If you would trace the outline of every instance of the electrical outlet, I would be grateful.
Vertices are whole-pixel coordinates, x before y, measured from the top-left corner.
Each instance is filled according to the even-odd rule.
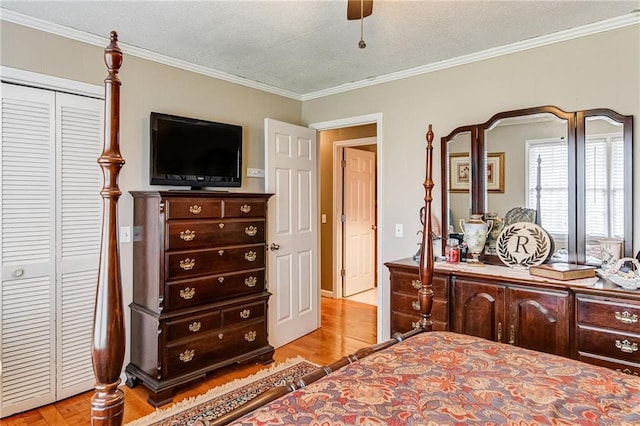
[[[129,226],[122,226],[120,227],[119,236],[119,242],[122,243],[127,243],[131,242],[131,227]]]
[[[403,237],[403,225],[401,224],[395,224],[395,237]]]
[[[263,178],[265,177],[265,173],[264,169],[248,168],[247,169],[247,176],[250,177],[254,177]]]

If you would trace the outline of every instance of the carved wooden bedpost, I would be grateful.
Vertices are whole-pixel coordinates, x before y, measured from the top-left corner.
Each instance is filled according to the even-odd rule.
[[[124,394],[118,387],[124,359],[125,347],[125,335],[119,254],[117,235],[117,203],[121,193],[118,186],[118,175],[124,163],[119,151],[119,125],[120,83],[117,74],[122,64],[122,53],[117,44],[117,33],[113,30],[110,35],[111,43],[105,48],[104,59],[109,72],[105,82],[105,100],[104,149],[98,161],[103,173],[103,187],[101,191],[103,202],[101,249],[95,305],[92,356],[94,373],[96,380],[95,390],[91,404],[91,424],[103,426],[121,425],[123,421],[124,405]]]
[[[426,150],[426,177],[423,185],[425,189],[425,205],[423,223],[422,246],[419,270],[419,275],[422,286],[418,292],[422,317],[420,324],[421,328],[431,332],[433,324],[431,318],[431,314],[433,299],[432,282],[434,265],[433,255],[431,214],[432,190],[434,183],[432,179],[432,159],[433,143],[434,134],[430,123],[428,129],[426,136],[427,143]]]

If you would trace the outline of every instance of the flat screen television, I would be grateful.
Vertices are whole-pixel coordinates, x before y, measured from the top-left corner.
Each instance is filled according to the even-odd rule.
[[[150,116],[150,185],[189,186],[193,188],[212,187],[240,187],[242,170],[242,126],[152,112]]]

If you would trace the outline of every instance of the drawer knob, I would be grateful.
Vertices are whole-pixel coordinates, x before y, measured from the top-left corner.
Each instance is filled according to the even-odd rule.
[[[244,337],[246,341],[251,342],[255,340],[257,335],[258,334],[254,331],[248,331],[250,332],[246,333]]]
[[[632,314],[627,311],[623,311],[622,313],[618,312],[615,312],[615,318],[619,321],[626,324],[632,324],[638,322],[638,315],[636,314]]]
[[[180,352],[179,358],[182,362],[186,363],[191,361],[194,358],[195,354],[195,350],[191,349],[188,349],[181,353]]]
[[[620,349],[622,352],[627,353],[632,353],[637,351],[638,349],[638,344],[636,343],[632,343],[626,339],[622,341],[616,340],[615,344],[616,348]]]
[[[414,301],[416,300],[412,301],[412,308],[417,311],[420,311],[420,305],[419,301]]]
[[[257,253],[252,251],[250,251],[244,254],[246,255],[244,256],[247,261],[251,262],[255,261],[257,257]]]
[[[185,241],[193,241],[196,235],[195,231],[192,231],[188,229],[184,231],[181,231],[180,234],[180,238]]]
[[[218,279],[219,283],[223,283],[225,279],[224,277],[218,277]]]
[[[186,287],[185,289],[180,290],[180,297],[186,300],[192,299],[194,297],[195,293],[195,288]]]
[[[240,317],[244,319],[246,319],[250,317],[250,310],[246,309],[240,312]]]
[[[218,225],[220,229],[223,229],[225,226],[225,224],[223,223],[219,223]]]
[[[218,338],[221,340],[224,338],[224,334],[223,333],[219,333],[221,334],[218,334]]]
[[[414,289],[420,289],[422,288],[422,284],[420,280],[412,280],[411,284]]]
[[[196,322],[198,321],[194,322],[188,326],[189,331],[194,332],[194,333],[197,332],[201,329],[201,322]]]
[[[220,256],[223,256],[224,252],[224,250],[219,250],[218,253]]]
[[[245,228],[245,234],[251,237],[255,236],[257,234],[258,228],[252,225],[250,226]]]
[[[201,213],[202,211],[202,207],[198,205],[193,205],[189,207],[189,212],[195,215],[197,215]]]
[[[249,213],[251,210],[251,206],[245,204],[240,207],[240,211],[243,213]]]
[[[253,276],[249,276],[250,277],[246,278],[245,277],[244,284],[249,287],[254,287],[257,283],[257,278]]]
[[[181,268],[186,271],[191,270],[194,268],[195,264],[195,259],[186,258],[186,259],[180,261],[180,268]]]

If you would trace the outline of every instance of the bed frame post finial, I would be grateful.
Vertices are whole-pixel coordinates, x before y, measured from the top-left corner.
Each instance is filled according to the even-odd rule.
[[[103,202],[102,228],[100,258],[95,305],[92,350],[92,359],[96,384],[94,394],[91,400],[91,424],[95,426],[118,426],[122,424],[124,411],[124,394],[118,387],[125,355],[125,334],[120,265],[117,236],[118,225],[117,216],[117,203],[121,194],[118,184],[118,175],[124,163],[119,150],[120,81],[117,75],[122,62],[122,53],[117,43],[117,33],[113,30],[110,35],[110,44],[104,49],[104,60],[109,72],[105,82],[105,115],[103,152],[97,161],[103,172],[103,186],[100,192]]]
[[[432,330],[433,323],[431,319],[431,313],[433,301],[432,280],[433,276],[434,262],[432,239],[432,228],[431,215],[432,191],[434,184],[432,177],[432,158],[434,134],[430,123],[426,135],[426,177],[423,185],[425,189],[425,195],[424,199],[425,203],[423,222],[422,245],[420,260],[419,275],[421,284],[421,288],[418,292],[422,317],[420,324],[421,329],[428,331]]]

